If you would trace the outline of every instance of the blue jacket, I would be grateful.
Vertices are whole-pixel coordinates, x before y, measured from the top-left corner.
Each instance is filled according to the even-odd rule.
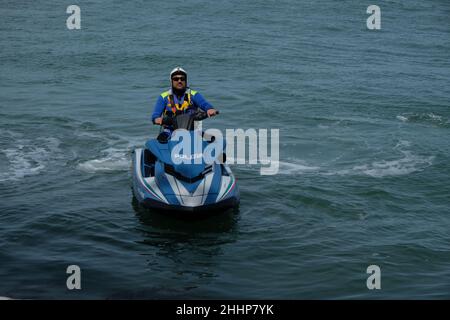
[[[171,90],[162,93],[158,98],[154,107],[154,110],[151,118],[153,123],[156,118],[161,117],[165,110],[171,111],[170,108],[167,108],[168,101],[168,97],[171,93]],[[214,107],[199,93],[193,90],[187,89],[186,92],[190,92],[193,105],[198,108],[203,109],[201,110],[206,111]],[[184,97],[180,100],[183,101]]]

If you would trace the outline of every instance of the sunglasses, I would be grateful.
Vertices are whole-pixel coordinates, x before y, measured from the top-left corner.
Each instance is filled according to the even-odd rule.
[[[181,81],[185,81],[185,77],[174,77],[173,76],[172,81],[177,81],[175,82]]]

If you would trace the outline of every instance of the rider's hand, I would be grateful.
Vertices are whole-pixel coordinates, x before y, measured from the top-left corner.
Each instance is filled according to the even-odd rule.
[[[162,125],[162,119],[164,118],[160,117],[158,119],[157,117],[154,121],[154,124],[161,125]]]
[[[208,109],[207,112],[208,117],[210,117],[216,115],[216,110],[212,108],[213,109]]]

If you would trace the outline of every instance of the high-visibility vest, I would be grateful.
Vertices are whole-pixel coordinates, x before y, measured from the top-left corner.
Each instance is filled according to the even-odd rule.
[[[180,105],[179,103],[175,103],[174,95],[169,91],[164,92],[160,95],[164,98],[168,97],[167,98],[167,103],[163,114],[167,114],[170,110],[173,114],[178,114],[186,112],[189,109],[193,109],[194,107],[192,100],[192,98],[197,92],[193,90],[187,89],[184,95],[184,100],[182,104]]]

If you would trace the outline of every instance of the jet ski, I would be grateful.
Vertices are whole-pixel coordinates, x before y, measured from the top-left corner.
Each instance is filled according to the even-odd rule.
[[[204,213],[215,212],[238,207],[240,199],[239,190],[234,176],[226,161],[225,149],[226,143],[224,139],[206,135],[203,131],[195,128],[198,122],[208,117],[205,112],[199,110],[194,113],[188,113],[163,117],[163,125],[173,126],[173,131],[170,137],[164,136],[162,131],[157,139],[149,139],[143,148],[138,148],[133,151],[132,159],[133,192],[137,201],[144,207],[151,209],[189,213],[200,212]],[[180,148],[179,133],[183,133],[184,137],[190,137],[191,148],[187,151]],[[221,152],[212,153],[208,160],[204,152],[212,142],[216,144],[215,149]],[[197,148],[193,145],[197,143]]]

